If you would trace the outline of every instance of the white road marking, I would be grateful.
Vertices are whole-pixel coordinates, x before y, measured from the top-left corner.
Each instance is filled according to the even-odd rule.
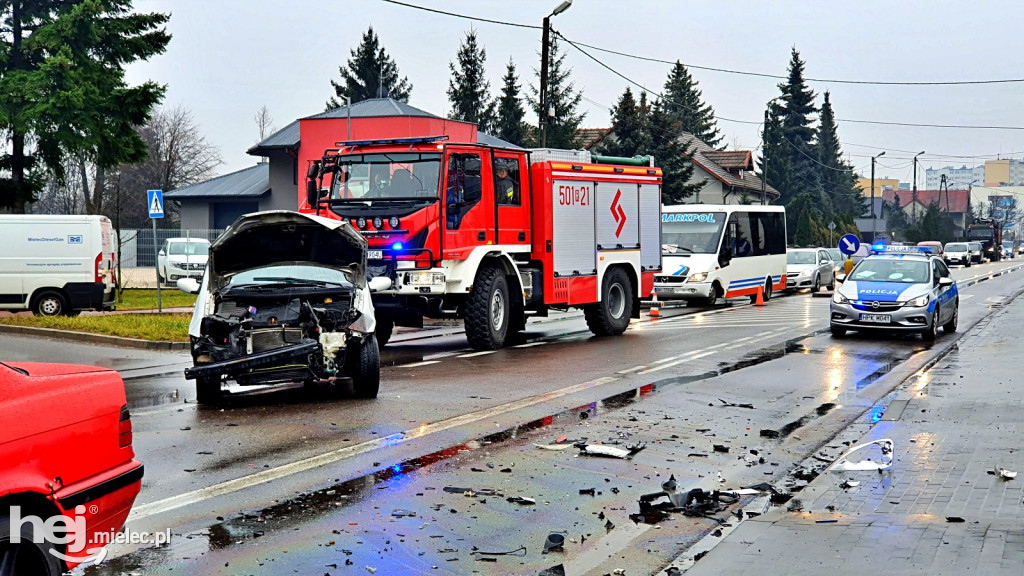
[[[654,364],[660,364],[674,360],[679,357],[678,355],[658,360],[651,362]]]
[[[425,366],[440,363],[440,360],[432,360],[430,361],[426,361],[415,363],[396,366],[396,368],[411,368]]]
[[[500,415],[616,381],[619,377],[609,376],[578,384],[536,396],[530,397],[418,427],[407,431],[349,446],[227,481],[182,494],[149,503],[134,506],[127,521],[139,520],[216,497],[232,493],[291,475],[366,453],[379,448],[396,445],[429,435]]]
[[[534,342],[522,344],[514,346],[514,348],[525,348],[537,346],[544,345],[548,343],[547,341],[536,341],[538,342]]]
[[[668,368],[673,366],[715,354],[717,352],[709,351],[699,354],[698,354],[677,360],[673,362],[665,364],[639,372],[638,375],[642,375]]]
[[[488,351],[483,351],[467,354],[459,355],[458,358],[469,358],[486,355],[492,354],[496,351],[492,350],[486,350]]]
[[[623,375],[632,373],[647,368],[647,366],[644,365],[638,366],[616,372],[619,374],[623,374]]]

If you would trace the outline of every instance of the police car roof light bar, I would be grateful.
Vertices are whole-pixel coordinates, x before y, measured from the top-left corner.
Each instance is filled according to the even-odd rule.
[[[903,246],[881,245],[873,245],[871,251],[872,254],[930,254],[934,253],[934,248],[930,246]]]
[[[337,146],[374,146],[404,144],[418,144],[431,143],[449,139],[447,135],[438,135],[440,136],[418,137],[366,140],[339,141],[334,144]]]

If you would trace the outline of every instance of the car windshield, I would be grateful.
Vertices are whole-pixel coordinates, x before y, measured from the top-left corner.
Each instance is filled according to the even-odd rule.
[[[968,244],[971,250],[979,251],[983,248],[982,247],[981,243],[973,242]]]
[[[205,242],[169,242],[168,254],[173,255],[190,255],[188,256],[199,255],[204,256],[208,255],[209,244]]]
[[[965,252],[969,250],[967,244],[961,243],[948,243],[945,247],[945,252]]]
[[[838,248],[832,248],[827,250],[832,259],[837,262],[845,260],[845,256],[842,253]]]
[[[804,252],[788,251],[787,254],[787,264],[815,264],[816,262],[815,252],[808,251]]]
[[[866,259],[861,261],[851,274],[851,280],[862,282],[928,283],[931,279],[929,262],[920,260],[892,259]]]
[[[337,159],[337,168],[334,173],[330,197],[334,201],[347,202],[431,199],[438,198],[441,162],[440,154],[402,153],[378,153],[341,156]]]
[[[307,265],[274,265],[244,271],[234,275],[230,278],[229,286],[260,284],[316,284],[320,283],[349,284],[348,278],[345,272],[331,268]]]
[[[725,212],[706,212],[702,213],[663,213],[662,229],[663,255],[698,254],[710,254],[717,253],[725,216]]]

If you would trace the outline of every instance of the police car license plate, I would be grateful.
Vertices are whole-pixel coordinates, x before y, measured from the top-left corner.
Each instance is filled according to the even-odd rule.
[[[383,259],[383,250],[367,250],[367,259]]]
[[[891,315],[869,314],[861,314],[860,321],[868,323],[891,323]]]

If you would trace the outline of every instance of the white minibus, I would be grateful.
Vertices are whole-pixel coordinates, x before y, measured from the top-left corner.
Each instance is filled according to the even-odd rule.
[[[753,303],[760,292],[766,302],[775,290],[784,290],[786,283],[786,226],[784,206],[687,204],[664,206],[662,213],[662,235],[663,253],[662,272],[655,276],[654,290],[659,300],[686,300],[701,305],[713,306],[723,298],[748,296]]]

